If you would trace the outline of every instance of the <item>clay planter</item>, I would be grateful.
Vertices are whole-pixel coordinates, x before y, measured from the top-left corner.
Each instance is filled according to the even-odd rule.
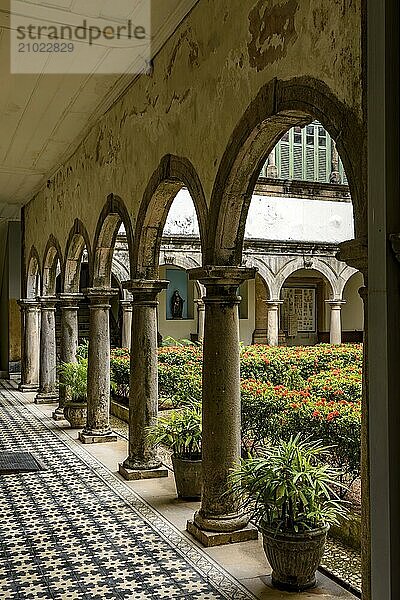
[[[197,500],[201,498],[202,478],[202,474],[201,459],[194,460],[179,458],[172,455],[172,461],[175,477],[175,481],[178,497],[184,499],[190,499]]]
[[[280,590],[300,592],[316,586],[316,572],[322,557],[329,525],[321,528],[301,533],[275,533],[275,529],[267,526],[261,522],[259,527],[263,537],[263,545],[268,560],[272,568],[272,584]]]
[[[64,415],[65,419],[69,422],[72,428],[81,428],[86,425],[87,417],[87,403],[79,402],[69,402],[64,408]]]

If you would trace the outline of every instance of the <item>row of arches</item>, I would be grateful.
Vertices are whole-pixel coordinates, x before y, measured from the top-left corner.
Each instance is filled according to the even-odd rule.
[[[252,194],[261,169],[280,137],[291,127],[319,119],[335,141],[346,171],[354,207],[356,236],[361,237],[365,231],[365,212],[362,175],[363,145],[363,133],[358,123],[350,117],[346,108],[322,82],[306,78],[296,78],[288,81],[273,80],[261,88],[233,132],[220,164],[210,198],[206,198],[200,178],[190,160],[170,154],[163,157],[147,184],[134,224],[126,204],[118,195],[109,194],[99,218],[94,238],[91,244],[83,221],[78,219],[72,224],[64,254],[54,236],[50,237],[41,262],[33,244],[27,259],[27,296],[32,292],[32,280],[41,270],[43,279],[42,292],[47,295],[54,287],[54,262],[57,258],[62,275],[64,292],[76,288],[77,259],[85,246],[88,253],[93,287],[109,285],[112,250],[120,225],[124,223],[130,254],[131,277],[153,279],[157,274],[162,233],[169,209],[178,191],[184,186],[188,189],[195,205],[199,226],[203,264],[241,265],[245,223]]]
[[[56,293],[56,277],[60,274],[61,286],[61,291],[65,293],[78,293],[80,285],[80,267],[85,251],[88,266],[90,287],[109,287],[111,282],[111,275],[112,269],[121,282],[130,276],[125,265],[119,264],[113,257],[116,237],[122,223],[122,219],[117,220],[114,216],[107,215],[101,227],[104,231],[96,245],[94,253],[95,263],[93,264],[92,251],[88,235],[82,223],[76,220],[69,236],[65,253],[65,262],[58,241],[51,235],[47,244],[43,261],[41,261],[36,248],[32,247],[28,261],[26,298],[34,298],[40,295],[51,296]],[[254,257],[245,257],[246,265],[250,267],[256,267],[267,288],[270,299],[279,297],[284,282],[294,272],[304,267],[304,258],[299,256],[291,259],[275,273],[261,259]],[[312,261],[313,267],[323,275],[329,283],[332,291],[332,297],[341,298],[346,284],[355,271],[353,267],[345,266],[339,274],[328,264],[323,260],[314,257]],[[196,259],[179,256],[174,256],[175,264],[184,269],[200,267],[199,263]],[[160,265],[160,249],[159,247],[156,266]],[[129,256],[131,247],[128,234],[127,241]],[[109,218],[114,222],[111,228]],[[155,277],[159,275],[152,273]]]
[[[137,210],[131,214],[127,204],[116,194],[109,194],[100,215],[93,239],[88,235],[83,219],[73,222],[63,251],[53,234],[49,239],[41,260],[35,247],[31,248],[27,263],[27,299],[40,295],[51,299],[56,290],[56,276],[60,272],[62,294],[72,296],[78,293],[83,252],[87,254],[89,273],[90,330],[89,335],[87,424],[79,436],[83,443],[115,441],[109,419],[110,379],[110,348],[109,317],[113,252],[121,224],[125,228],[129,257],[130,280],[125,286],[132,295],[132,349],[130,367],[130,404],[128,457],[120,466],[120,473],[127,479],[159,476],[161,461],[146,434],[146,427],[156,421],[157,413],[157,296],[169,283],[159,277],[160,252],[164,227],[170,207],[179,189],[187,187],[197,213],[201,251],[201,266],[191,265],[190,277],[205,287],[205,307],[202,393],[203,429],[203,491],[201,507],[189,529],[199,540],[204,539],[204,532],[229,533],[230,539],[243,539],[247,518],[241,513],[236,499],[223,493],[228,487],[229,472],[240,456],[240,400],[239,287],[257,275],[254,264],[242,265],[245,224],[252,194],[261,169],[275,144],[290,127],[318,119],[335,140],[345,168],[354,205],[356,235],[360,237],[365,229],[364,214],[362,131],[343,104],[338,101],[323,83],[301,78],[283,82],[273,80],[261,89],[233,132],[220,163],[209,198],[192,163],[188,159],[170,155],[164,156],[150,179]],[[294,262],[283,268],[274,281],[266,265],[256,264],[268,287],[272,306],[268,318],[276,339],[277,331],[277,300],[284,281],[301,263]],[[54,302],[41,303],[41,365],[54,356]],[[64,308],[65,335],[64,346],[72,357],[77,335],[77,309],[73,299],[67,298]],[[339,299],[350,271],[344,270],[336,280],[327,266],[320,267]]]

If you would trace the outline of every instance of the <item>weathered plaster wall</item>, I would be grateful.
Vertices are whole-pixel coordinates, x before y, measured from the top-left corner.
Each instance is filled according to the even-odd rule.
[[[342,307],[342,327],[343,331],[352,330],[362,331],[364,327],[364,319],[363,302],[358,292],[358,291],[363,285],[363,277],[361,273],[356,273],[349,280],[344,289],[343,298],[347,303]]]
[[[81,219],[93,240],[98,217],[109,193],[117,194],[124,200],[134,223],[140,201],[150,177],[165,154],[173,154],[188,158],[195,167],[209,202],[217,170],[234,128],[261,87],[276,77],[283,80],[301,76],[316,78],[326,83],[333,94],[351,110],[356,120],[362,120],[360,73],[360,2],[339,0],[289,0],[269,2],[249,0],[201,0],[156,57],[153,74],[139,78],[128,91],[97,124],[71,158],[25,208],[26,243],[26,253],[34,243],[42,257],[49,234],[53,233],[64,251],[69,230],[76,216]]]

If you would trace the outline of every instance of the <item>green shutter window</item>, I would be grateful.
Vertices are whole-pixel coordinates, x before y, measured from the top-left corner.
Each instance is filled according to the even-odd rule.
[[[279,143],[279,155],[277,152],[278,164],[278,174],[281,179],[290,179],[289,170],[289,143]]]
[[[329,182],[332,166],[332,141],[329,134],[318,121],[315,121],[302,128],[297,126],[288,130],[281,138],[276,147],[276,162],[278,177],[282,179],[290,179],[325,182]],[[345,175],[342,163],[339,158],[339,171],[341,175],[343,183],[347,184],[347,179]]]

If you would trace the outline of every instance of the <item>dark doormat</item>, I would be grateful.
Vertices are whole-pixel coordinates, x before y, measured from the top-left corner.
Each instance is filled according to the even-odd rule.
[[[0,451],[0,475],[33,472],[44,470],[45,468],[38,458],[36,458],[34,454],[27,452]]]

